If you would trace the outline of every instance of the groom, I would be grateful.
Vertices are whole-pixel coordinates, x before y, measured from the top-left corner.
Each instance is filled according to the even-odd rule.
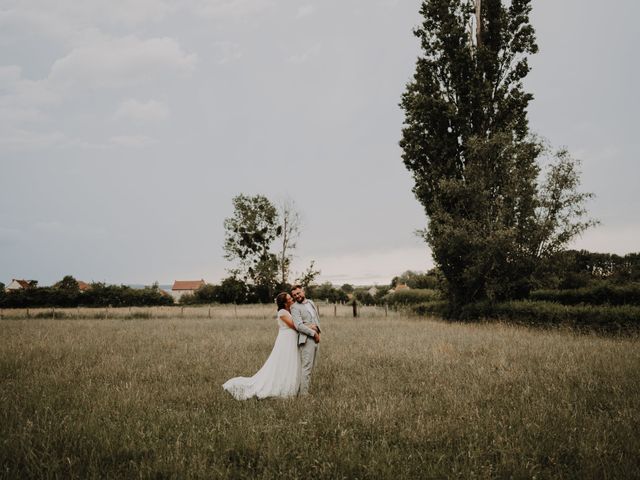
[[[301,285],[296,285],[291,289],[291,294],[296,303],[291,306],[291,312],[298,334],[298,344],[302,370],[301,373],[301,381],[299,393],[300,396],[308,395],[312,372],[315,366],[318,353],[320,338],[319,313],[317,308],[311,300],[305,298],[305,292]]]

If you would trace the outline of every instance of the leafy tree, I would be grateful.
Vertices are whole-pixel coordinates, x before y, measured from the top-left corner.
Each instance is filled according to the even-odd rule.
[[[346,284],[345,282],[340,288],[342,291],[348,294],[353,292],[354,290],[354,286],[350,284]]]
[[[328,282],[322,284],[313,288],[313,298],[320,300],[325,300],[332,303],[341,302],[346,302],[348,298],[347,294],[342,289],[338,289],[334,288],[332,284]]]
[[[247,298],[247,288],[246,284],[234,276],[230,276],[222,280],[222,281],[219,287],[217,299],[220,303],[228,304],[229,303],[245,303]]]
[[[399,284],[404,284],[413,289],[432,289],[436,288],[438,284],[437,273],[436,269],[433,269],[426,273],[409,270],[406,271],[399,276],[393,277],[391,284],[391,288],[395,288]]]
[[[423,206],[428,219],[428,229],[422,232],[445,279],[446,292],[454,313],[465,303],[486,299],[497,300],[526,296],[531,287],[536,269],[574,237],[594,223],[581,220],[585,212],[582,204],[590,195],[578,193],[577,162],[564,152],[559,152],[544,184],[540,184],[540,161],[545,156],[553,156],[541,141],[530,135],[526,110],[533,95],[524,91],[523,81],[529,71],[527,56],[537,52],[534,30],[529,21],[532,0],[513,0],[507,5],[501,0],[425,0],[420,7],[424,22],[413,32],[419,38],[423,54],[417,61],[415,74],[402,98],[405,120],[401,142],[404,163],[414,178],[414,193]]]
[[[242,194],[233,198],[234,212],[233,216],[224,220],[225,236],[224,248],[225,258],[231,261],[238,261],[237,273],[246,281],[250,280],[258,285],[265,285],[265,272],[269,271],[275,275],[267,281],[273,286],[276,281],[277,268],[272,270],[273,256],[270,251],[271,245],[278,236],[282,234],[282,227],[278,221],[278,213],[276,208],[264,195],[247,196]]]
[[[279,271],[279,263],[276,255],[270,253],[258,263],[257,263],[253,272],[253,284],[250,290],[252,294],[251,297],[252,302],[269,303],[275,298],[277,285],[277,278]]]
[[[218,302],[220,291],[220,287],[216,285],[209,284],[205,284],[200,287],[193,293],[192,298],[188,298],[184,299],[189,295],[183,295],[180,299],[180,303],[204,304],[208,304]]]
[[[54,288],[65,291],[70,292],[80,292],[78,281],[72,276],[68,275],[61,280],[55,284],[54,283]]]
[[[375,304],[375,300],[373,296],[369,293],[368,288],[356,288],[353,294],[358,303],[366,305],[371,305]]]

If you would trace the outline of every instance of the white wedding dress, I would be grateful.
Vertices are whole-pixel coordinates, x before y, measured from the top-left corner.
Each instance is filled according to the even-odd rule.
[[[277,321],[279,329],[273,349],[265,363],[253,377],[235,377],[223,384],[223,388],[238,400],[244,400],[255,396],[259,399],[269,397],[289,397],[297,395],[300,386],[301,366],[297,343],[298,333],[289,327],[281,320],[280,316],[292,317],[287,310],[282,309],[277,312]]]

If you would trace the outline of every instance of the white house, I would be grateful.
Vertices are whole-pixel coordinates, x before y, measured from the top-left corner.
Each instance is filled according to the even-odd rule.
[[[30,287],[30,281],[25,280],[21,279],[12,279],[12,281],[5,288],[6,291],[9,292],[23,290]]]
[[[174,281],[174,283],[170,293],[175,300],[179,301],[182,296],[186,294],[193,294],[196,290],[205,285],[205,282],[202,278],[201,280],[191,281]]]
[[[368,290],[368,294],[372,296],[373,298],[378,292],[379,290],[375,285]]]

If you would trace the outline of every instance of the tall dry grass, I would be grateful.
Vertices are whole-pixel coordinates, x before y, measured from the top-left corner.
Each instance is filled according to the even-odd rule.
[[[323,337],[310,399],[235,401],[219,387],[232,376],[253,374],[269,355],[276,333],[272,310],[263,316],[261,308],[247,309],[236,320],[234,312],[208,318],[64,320],[24,319],[0,321],[0,478],[276,478],[638,478],[640,470],[640,345],[634,338],[606,338],[499,325],[452,324],[401,317],[333,318],[324,312]]]

